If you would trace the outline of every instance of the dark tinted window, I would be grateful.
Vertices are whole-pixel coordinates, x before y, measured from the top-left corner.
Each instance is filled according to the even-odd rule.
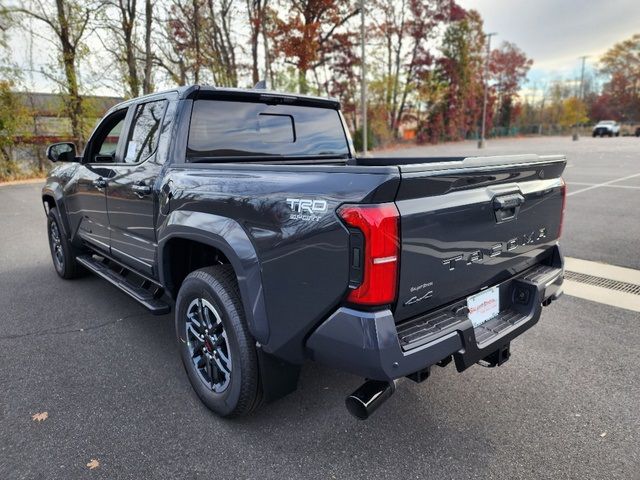
[[[127,113],[127,109],[125,108],[110,115],[101,122],[97,128],[87,147],[85,154],[88,162],[93,163],[118,163],[120,159],[116,158],[118,153],[117,148],[121,135]]]
[[[199,100],[194,103],[188,143],[188,155],[191,159],[214,157],[275,155],[282,156],[346,155],[348,151],[347,143],[338,112],[329,108],[283,105],[269,105],[261,103],[239,102],[212,100]]]
[[[136,107],[129,136],[126,147],[125,160],[126,163],[137,163],[146,159],[154,152],[158,142],[160,126],[164,113],[166,101],[158,101],[139,105]]]
[[[102,156],[107,155],[114,156],[116,152],[117,145],[124,125],[125,118],[123,117],[107,134],[99,148],[98,154]]]

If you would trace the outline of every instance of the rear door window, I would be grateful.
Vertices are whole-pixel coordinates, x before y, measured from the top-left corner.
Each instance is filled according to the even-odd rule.
[[[138,163],[147,159],[156,149],[160,132],[160,128],[166,105],[166,101],[162,100],[138,105],[135,110],[129,135],[127,140],[125,157],[124,159],[125,163]]]
[[[189,135],[187,156],[189,160],[209,159],[221,161],[230,157],[246,157],[293,156],[297,157],[312,156],[347,156],[349,152],[346,138],[338,111],[330,108],[326,108],[290,105],[271,105],[260,103],[201,99],[194,102]]]

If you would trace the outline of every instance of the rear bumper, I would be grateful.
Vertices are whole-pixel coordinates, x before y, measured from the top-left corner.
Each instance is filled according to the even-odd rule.
[[[363,312],[344,307],[339,309],[313,332],[306,344],[312,358],[320,363],[370,379],[388,381],[417,372],[448,358],[453,355],[458,371],[462,371],[504,347],[513,339],[534,325],[539,320],[543,305],[562,296],[563,268],[539,265],[500,284],[500,304],[502,309],[500,315],[475,329],[465,315],[455,315],[460,308],[466,306],[466,298],[428,314],[396,325],[391,311]]]

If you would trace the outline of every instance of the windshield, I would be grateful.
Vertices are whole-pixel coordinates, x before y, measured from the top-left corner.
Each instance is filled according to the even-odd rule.
[[[190,127],[187,156],[190,161],[211,159],[220,161],[224,157],[263,157],[267,156],[290,157],[324,157],[328,156],[347,157],[349,152],[347,141],[338,111],[330,108],[258,103],[237,101],[207,100],[201,99],[194,102]]]

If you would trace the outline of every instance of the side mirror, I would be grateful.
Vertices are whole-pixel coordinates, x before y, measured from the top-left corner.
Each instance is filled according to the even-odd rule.
[[[46,155],[49,160],[53,162],[72,162],[76,161],[76,147],[74,143],[66,142],[61,142],[63,143],[58,143],[48,146],[46,151]]]

